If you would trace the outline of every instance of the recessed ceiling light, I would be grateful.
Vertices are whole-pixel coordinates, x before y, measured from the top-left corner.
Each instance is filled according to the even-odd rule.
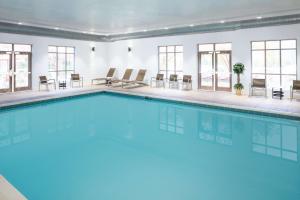
[[[223,20],[221,20],[220,23],[222,23],[222,24],[226,22]]]
[[[255,18],[257,19],[262,19],[262,16],[258,16],[258,17]]]
[[[193,27],[194,27],[194,24],[191,24],[188,26]]]
[[[18,22],[18,25],[23,25],[23,23],[22,22]]]

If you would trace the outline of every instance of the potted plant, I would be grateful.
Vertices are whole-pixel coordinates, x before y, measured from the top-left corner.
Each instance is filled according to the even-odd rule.
[[[236,63],[233,67],[233,71],[236,75],[237,73],[237,82],[234,86],[234,88],[236,91],[236,95],[239,95],[239,97],[242,93],[242,91],[244,88],[243,84],[240,83],[240,74],[243,74],[245,66],[243,65],[245,64],[240,63]]]

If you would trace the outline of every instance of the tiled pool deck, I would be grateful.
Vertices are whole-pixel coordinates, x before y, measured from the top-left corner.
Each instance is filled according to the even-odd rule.
[[[291,101],[287,99],[282,100],[260,97],[237,96],[231,93],[225,92],[195,91],[185,91],[172,89],[156,88],[145,87],[130,89],[114,88],[103,86],[94,86],[92,87],[88,87],[82,88],[51,91],[30,91],[5,94],[0,94],[0,107],[4,107],[52,99],[92,93],[104,91],[120,93],[141,96],[170,100],[212,106],[216,106],[225,108],[259,112],[288,116],[296,117],[300,119],[300,101],[296,100]]]

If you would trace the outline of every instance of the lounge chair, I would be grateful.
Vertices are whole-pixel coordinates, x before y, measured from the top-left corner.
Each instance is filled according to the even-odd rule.
[[[188,90],[192,90],[192,76],[190,75],[183,75],[182,84],[182,89]]]
[[[112,80],[110,85],[113,87],[118,87],[122,86],[122,82],[126,82],[130,81],[131,76],[133,71],[133,69],[126,69],[126,70],[122,78],[123,79],[117,80]]]
[[[300,80],[293,80],[293,85],[291,87],[290,91],[290,95],[291,101],[294,97],[294,90],[296,92],[300,92]]]
[[[164,74],[157,74],[156,77],[152,77],[151,80],[150,84],[151,88],[153,86],[153,82],[155,82],[155,87],[160,87],[161,82],[164,88],[165,87]]]
[[[79,87],[83,87],[83,77],[79,77],[81,76],[78,74],[71,74],[70,86],[73,88],[74,87],[74,83],[79,83]]]
[[[253,96],[254,90],[260,89],[258,90],[264,90],[265,97],[267,97],[267,93],[266,80],[264,79],[254,79],[253,78],[252,83],[250,86],[250,92],[249,90],[250,94],[248,95]]]
[[[105,78],[100,78],[92,79],[91,83],[93,86],[95,81],[96,82],[98,82],[94,85],[97,85],[109,84],[112,80],[114,76],[116,69],[117,68],[110,68]],[[102,82],[104,81],[105,83]],[[103,83],[98,83],[101,82]]]
[[[47,79],[47,77],[45,76],[39,76],[39,92],[40,90],[42,85],[46,86],[46,88],[49,92],[49,85],[53,85],[53,86],[56,91],[56,83],[55,79]]]
[[[175,88],[179,89],[178,75],[176,74],[171,74],[169,79],[168,80],[169,84],[169,88]]]
[[[138,72],[138,73],[135,80],[133,81],[123,81],[122,84],[122,88],[133,88],[145,86],[147,85],[144,80],[145,79],[146,71],[148,70],[140,69]]]

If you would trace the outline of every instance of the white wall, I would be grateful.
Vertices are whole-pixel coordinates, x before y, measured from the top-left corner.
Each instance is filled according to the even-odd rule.
[[[0,33],[0,42],[9,43],[33,44],[33,89],[37,89],[38,85],[38,76],[44,74],[48,74],[48,60],[47,49],[48,45],[75,46],[76,50],[76,59],[75,63],[76,72],[80,73],[84,78],[85,84],[89,84],[92,78],[105,76],[109,67],[118,67],[117,76],[121,77],[125,68],[130,67],[135,69],[146,68],[148,71],[147,78],[155,76],[158,71],[158,46],[163,45],[184,45],[184,73],[193,75],[193,88],[198,89],[197,71],[198,65],[197,48],[197,44],[208,43],[213,43],[232,42],[232,58],[233,63],[240,62],[244,63],[246,67],[246,72],[241,78],[242,83],[248,88],[251,77],[251,53],[250,42],[255,40],[298,39],[298,49],[300,49],[300,24],[292,25],[260,28],[239,30],[235,31],[177,36],[161,37],[121,41],[110,43],[104,43],[62,39],[21,35]],[[96,46],[96,52],[91,51],[91,46]],[[128,46],[132,47],[132,53],[128,53]],[[297,70],[299,78],[300,76],[299,63]],[[236,81],[236,77],[233,75],[233,85]],[[298,60],[300,60],[300,54],[298,50]]]
[[[198,89],[197,70],[198,65],[197,48],[197,44],[231,42],[232,44],[232,63],[241,62],[245,64],[246,68],[245,74],[241,78],[242,83],[245,85],[247,91],[250,81],[251,83],[251,51],[250,42],[258,40],[295,39],[300,40],[300,24],[296,25],[292,25],[260,28],[248,29],[226,32],[199,34],[179,36],[174,36],[154,38],[138,39],[134,40],[120,41],[112,43],[108,46],[108,64],[111,66],[115,66],[121,69],[119,73],[121,75],[126,67],[131,67],[136,69],[143,68],[148,69],[148,77],[153,76],[158,72],[158,46],[163,45],[184,45],[184,69],[183,67],[184,74],[189,74],[193,75],[193,88]],[[132,53],[129,55],[127,50],[128,46],[132,46]],[[297,69],[298,77],[300,76],[299,63]],[[236,84],[236,77],[233,75],[233,84]],[[298,42],[298,49],[300,49],[300,42]],[[300,60],[300,55],[298,52],[298,60]]]
[[[38,87],[38,75],[48,75],[48,45],[67,46],[74,46],[76,50],[75,51],[75,71],[81,74],[84,78],[84,84],[90,84],[90,81],[92,78],[101,77],[106,73],[107,65],[107,43],[97,43],[85,41],[63,39],[43,37],[21,35],[15,34],[10,34],[0,33],[0,43],[30,44],[32,44],[32,86],[35,91]],[[96,46],[96,51],[94,52],[91,51],[91,46]]]

